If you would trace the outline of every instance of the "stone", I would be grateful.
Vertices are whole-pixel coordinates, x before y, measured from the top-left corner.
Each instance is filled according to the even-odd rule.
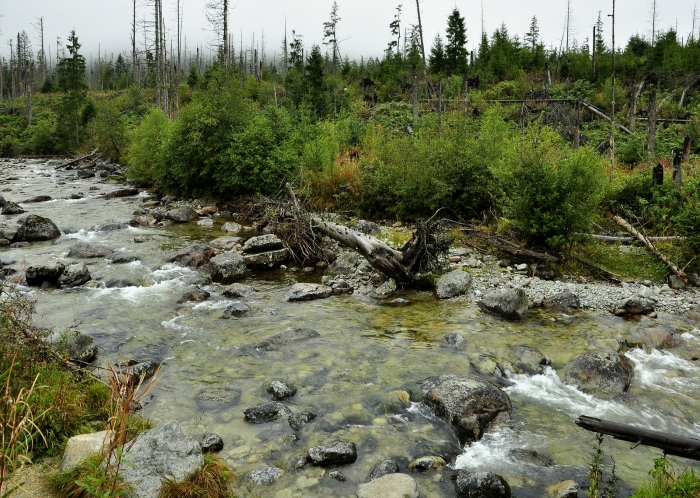
[[[59,278],[63,273],[66,267],[62,263],[56,262],[38,266],[31,266],[26,269],[25,276],[27,285],[32,286],[42,286],[45,282],[56,287]]]
[[[439,277],[435,283],[435,292],[439,300],[440,299],[447,299],[461,295],[467,292],[471,284],[472,278],[470,274],[462,270],[454,270]]]
[[[599,353],[585,353],[576,357],[568,363],[562,371],[563,380],[567,383],[575,386],[584,392],[598,396],[613,396],[621,394],[629,388],[634,372],[634,364],[625,356],[611,351]]]
[[[2,195],[0,195],[0,208],[5,206],[6,201]]]
[[[325,445],[309,448],[307,452],[307,456],[310,463],[320,466],[349,464],[357,461],[357,450],[355,444],[351,442],[336,441]]]
[[[389,279],[383,283],[379,286],[372,292],[372,296],[376,298],[383,299],[387,298],[394,294],[397,290],[397,282],[393,279]]]
[[[224,311],[224,318],[235,317],[242,316],[250,312],[250,308],[244,303],[240,302],[236,302],[228,306]]]
[[[688,287],[685,281],[675,274],[671,273],[668,278],[668,284],[672,289],[677,290],[684,290]]]
[[[380,478],[387,475],[399,472],[399,466],[397,462],[393,460],[386,460],[376,465],[370,474],[369,478],[371,482],[372,481]]]
[[[504,289],[502,290],[497,290],[487,293],[478,304],[481,309],[488,312],[509,320],[521,320],[527,315],[528,303],[528,298],[526,293],[521,289]]]
[[[197,218],[197,214],[194,209],[188,206],[185,206],[178,208],[167,211],[165,214],[165,218],[176,223],[186,223],[194,220]]]
[[[132,361],[130,362],[115,365],[115,369],[125,381],[131,379],[131,381],[137,383],[142,382],[153,376],[157,372],[161,365],[160,363],[153,361],[136,362]]]
[[[246,297],[254,293],[254,289],[250,286],[238,283],[233,283],[225,289],[222,293],[223,296],[231,298],[239,298]]]
[[[283,243],[276,235],[270,234],[254,237],[247,240],[243,246],[242,251],[249,254],[255,254],[283,248]]]
[[[221,451],[224,447],[224,443],[221,437],[217,434],[212,433],[208,433],[203,436],[200,444],[203,453],[213,453]]]
[[[508,347],[510,360],[514,368],[515,373],[523,373],[533,375],[542,374],[546,366],[551,366],[551,360],[547,359],[541,352],[532,346],[522,344]]]
[[[132,188],[128,188],[124,189],[119,189],[110,193],[106,193],[101,196],[104,199],[110,199],[126,197],[135,196],[139,194],[138,189]]]
[[[206,244],[194,244],[184,248],[177,252],[166,257],[166,262],[173,262],[185,267],[195,269],[209,262],[216,253],[216,250]]]
[[[284,473],[282,469],[275,467],[271,466],[267,466],[262,469],[257,470],[253,471],[249,474],[248,479],[255,484],[261,486],[266,486],[272,484],[281,478]]]
[[[111,436],[111,431],[104,431],[78,435],[69,439],[66,445],[59,469],[59,472],[63,473],[71,471],[88,458],[100,453],[105,450],[109,444],[109,439]]]
[[[241,233],[245,231],[243,226],[237,223],[233,222],[227,222],[222,225],[221,230],[221,231],[229,233]]]
[[[223,236],[215,239],[210,242],[210,245],[215,248],[227,251],[233,250],[236,246],[241,243],[243,239],[240,237]]]
[[[198,287],[184,294],[177,302],[177,304],[183,304],[187,302],[202,302],[206,300],[210,297],[210,293]]]
[[[288,422],[291,428],[297,432],[301,430],[307,423],[311,422],[316,419],[316,415],[309,411],[296,414],[289,413],[287,417]]]
[[[212,219],[208,218],[203,218],[205,219],[202,219],[197,222],[197,226],[208,228],[210,228],[214,226],[214,222]]]
[[[579,494],[579,486],[575,481],[571,480],[568,480],[556,483],[549,486],[545,490],[547,498],[578,498]]]
[[[179,424],[175,421],[168,421],[139,435],[130,450],[127,458],[132,465],[122,465],[120,472],[121,478],[133,486],[133,491],[125,495],[131,498],[158,498],[162,484],[166,480],[181,481],[204,466],[204,459],[200,444],[188,436]]]
[[[459,498],[511,498],[511,492],[509,484],[500,476],[490,472],[472,472],[466,469],[462,469],[457,474],[455,482],[455,489]]]
[[[269,337],[266,339],[255,345],[255,348],[263,350],[274,350],[292,343],[303,341],[314,338],[320,337],[320,334],[314,330],[306,328],[295,328]]]
[[[248,267],[252,269],[267,270],[277,268],[285,262],[290,257],[287,248],[280,249],[256,254],[250,254],[244,253],[243,256]]]
[[[64,338],[63,343],[69,361],[80,364],[86,364],[94,361],[98,353],[98,347],[93,338],[79,332],[73,332]]]
[[[280,403],[274,402],[270,402],[264,404],[249,408],[244,411],[245,421],[250,423],[257,424],[265,423],[277,420],[282,415],[288,415],[287,409]]]
[[[362,233],[367,235],[378,234],[380,231],[380,227],[376,223],[364,220],[360,220],[355,226],[354,229]]]
[[[17,231],[13,240],[15,242],[32,242],[52,240],[60,237],[61,233],[57,226],[49,219],[34,215],[29,215],[21,225]]]
[[[438,470],[446,465],[446,461],[442,457],[436,456],[424,456],[416,459],[411,462],[408,467],[410,471],[422,472],[426,472]]]
[[[38,203],[47,202],[53,199],[50,196],[46,195],[40,195],[23,201],[23,203]]]
[[[637,296],[644,298],[648,298],[647,299],[651,297],[653,293],[652,289],[649,286],[641,285],[637,292]]]
[[[462,349],[466,347],[467,343],[466,339],[461,335],[457,333],[449,333],[443,337],[443,342],[447,345],[453,347],[457,349]]]
[[[298,283],[293,285],[286,295],[287,300],[291,302],[312,300],[326,298],[332,295],[333,289],[330,287],[322,284],[304,283]]]
[[[478,440],[482,437],[484,432],[498,415],[503,412],[510,412],[512,408],[510,400],[506,393],[497,387],[483,380],[473,377],[449,374],[431,378],[420,385],[421,400],[427,406],[439,417],[443,419],[453,426],[461,444]]]
[[[330,274],[334,276],[345,275],[352,275],[362,259],[360,255],[354,252],[344,252],[339,254],[330,267]]]
[[[68,254],[68,258],[81,259],[90,259],[106,257],[112,254],[112,250],[103,246],[95,246],[82,242],[80,242],[71,248]]]
[[[12,215],[25,213],[25,210],[17,204],[11,201],[5,201],[5,203],[2,207],[1,214],[6,215]]]
[[[93,171],[89,169],[81,169],[77,171],[77,177],[81,179],[86,179],[93,178],[96,176],[94,171]]]
[[[112,264],[126,264],[131,263],[136,261],[140,261],[141,258],[137,255],[124,253],[113,253],[109,256]]]
[[[6,247],[10,245],[11,243],[9,239],[1,238],[0,239],[0,247]]]
[[[206,413],[213,412],[218,412],[224,410],[231,410],[240,400],[242,392],[239,388],[231,386],[215,386],[206,386],[195,398],[196,405],[198,410]]]
[[[233,252],[226,252],[218,255],[210,259],[210,273],[214,282],[225,284],[230,284],[245,277],[246,269],[246,263],[244,259],[239,253]]]
[[[265,390],[272,395],[275,400],[280,401],[294,396],[297,391],[296,387],[290,386],[280,381],[276,380],[269,383]]]
[[[651,300],[637,296],[633,296],[622,300],[615,304],[614,309],[614,314],[618,316],[631,315],[637,315],[641,314],[646,315],[652,313],[655,308],[654,302]]]
[[[581,306],[579,298],[576,294],[567,291],[567,292],[558,293],[545,299],[543,304],[547,308],[570,314],[579,310]]]
[[[77,264],[67,267],[57,281],[57,286],[60,288],[68,288],[80,286],[92,280],[92,277],[86,264]]]
[[[347,481],[347,477],[339,471],[335,470],[337,471],[333,471],[328,474],[329,477],[336,480],[340,482],[344,482]]]
[[[145,214],[140,216],[139,216],[130,222],[131,226],[139,226],[148,227],[155,226],[158,220],[151,214]]]
[[[664,349],[677,347],[683,344],[684,340],[681,333],[677,330],[668,326],[659,324],[653,327],[646,328],[641,330],[640,334],[645,344],[649,347],[657,349]]]
[[[420,492],[417,483],[411,476],[405,474],[396,473],[389,474],[374,480],[367,483],[360,484],[357,489],[357,498],[420,498]]]

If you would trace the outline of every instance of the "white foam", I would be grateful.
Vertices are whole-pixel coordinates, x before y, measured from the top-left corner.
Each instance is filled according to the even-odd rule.
[[[218,310],[227,308],[234,301],[224,300],[218,301],[206,301],[198,303],[194,306],[193,305],[193,310]]]
[[[694,363],[666,351],[652,350],[649,354],[639,348],[625,353],[635,364],[635,378],[637,383],[645,388],[656,389],[691,399],[696,397],[699,392],[697,379],[700,375],[700,367]]]
[[[78,230],[80,231],[64,236],[69,239],[74,239],[85,242],[95,240],[98,236],[98,232],[94,231],[90,231],[83,229]]]
[[[503,428],[492,432],[486,433],[482,439],[467,446],[462,454],[457,457],[454,465],[454,469],[471,468],[478,468],[482,465],[487,465],[493,468],[512,467],[516,462],[512,455],[512,449],[533,449],[533,441],[542,439],[526,431],[517,432],[507,428]],[[517,462],[520,465],[528,465],[523,462]]]

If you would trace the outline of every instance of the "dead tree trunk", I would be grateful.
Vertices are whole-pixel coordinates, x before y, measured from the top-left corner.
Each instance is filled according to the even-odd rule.
[[[650,92],[649,99],[648,122],[647,146],[647,150],[649,154],[654,154],[655,150],[656,130],[657,101],[656,89],[655,88]]]
[[[678,186],[682,185],[682,159],[683,151],[677,149],[674,154],[673,165],[673,180]]]
[[[656,431],[603,420],[596,418],[581,415],[575,424],[589,431],[612,436],[616,439],[635,443],[632,449],[639,445],[649,446],[660,449],[667,455],[673,455],[700,461],[700,439],[671,435]]]
[[[413,127],[414,133],[417,129],[418,123],[418,100],[417,96],[418,88],[418,82],[417,69],[414,63],[412,70],[412,92],[411,96],[412,100],[412,109]]]
[[[690,90],[699,84],[700,84],[700,74],[696,74],[691,77],[683,91],[679,103],[680,107],[683,107],[685,105],[687,96]]]
[[[690,136],[686,135],[684,138],[683,155],[683,163],[688,163],[690,159],[690,153],[692,144],[692,140]]]
[[[637,88],[635,89],[634,85],[632,86],[630,106],[628,114],[628,119],[630,122],[630,129],[634,131],[636,124],[636,110],[637,102],[647,84],[656,84],[658,77],[655,72],[650,72],[642,78],[642,80]]]

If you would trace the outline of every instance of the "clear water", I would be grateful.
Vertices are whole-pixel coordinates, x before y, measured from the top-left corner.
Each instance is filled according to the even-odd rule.
[[[697,438],[700,403],[699,365],[671,352],[634,350],[626,354],[636,363],[634,385],[625,396],[611,400],[596,399],[562,383],[555,371],[580,353],[600,349],[605,341],[632,333],[639,324],[613,317],[583,313],[568,324],[553,317],[534,314],[523,323],[509,323],[481,313],[474,304],[461,300],[436,301],[430,294],[415,292],[402,296],[412,301],[408,307],[388,307],[355,295],[302,303],[287,303],[284,294],[297,279],[320,281],[321,273],[306,275],[283,271],[254,273],[243,282],[257,289],[255,295],[242,299],[252,310],[242,318],[221,319],[225,307],[238,300],[221,297],[222,285],[204,285],[213,296],[206,302],[177,305],[180,296],[203,279],[199,272],[164,264],[165,254],[198,240],[208,241],[224,234],[218,229],[225,220],[217,218],[214,229],[191,225],[162,228],[131,228],[103,233],[90,228],[112,221],[127,222],[143,198],[101,200],[97,196],[118,186],[75,179],[72,172],[59,172],[43,163],[0,164],[0,177],[17,176],[20,180],[2,181],[3,197],[18,201],[41,194],[63,199],[81,190],[87,198],[25,205],[26,212],[50,217],[60,228],[71,227],[76,233],[23,249],[1,249],[0,260],[23,266],[56,259],[70,264],[67,253],[73,243],[84,241],[140,256],[140,262],[114,266],[104,259],[87,261],[94,280],[90,287],[73,290],[30,290],[37,301],[38,322],[59,330],[72,326],[94,337],[101,349],[99,364],[128,359],[164,361],[160,381],[144,411],[154,422],[175,418],[194,435],[216,431],[226,442],[222,455],[238,476],[270,464],[287,470],[281,480],[268,488],[253,488],[240,479],[237,488],[239,495],[293,497],[355,496],[356,485],[366,481],[375,464],[396,457],[404,466],[415,457],[436,453],[445,457],[452,467],[494,471],[505,476],[519,497],[540,496],[545,486],[571,477],[584,484],[596,437],[573,424],[583,414]],[[514,423],[496,429],[479,442],[462,450],[451,431],[418,403],[403,408],[392,391],[409,389],[427,377],[445,373],[468,374],[481,370],[490,372],[508,356],[508,347],[519,343],[534,346],[554,362],[552,368],[537,376],[513,375],[498,380],[513,401]],[[293,412],[310,411],[319,416],[295,438],[286,421],[255,425],[244,422],[243,410],[270,400],[263,387],[275,378],[296,385],[299,393],[286,403]],[[354,441],[358,446],[358,462],[340,469],[349,478],[344,484],[328,477],[329,469],[291,470],[291,462],[309,447],[334,440]],[[631,488],[642,483],[660,451],[642,447],[630,451],[628,442],[606,441],[604,451],[615,458],[618,476]],[[310,327],[322,336],[278,351],[252,353],[243,347],[290,328]],[[415,476],[424,497],[454,496],[449,468]],[[554,465],[545,467],[513,457],[512,449],[526,448],[551,457]],[[453,331],[465,336],[468,346],[460,351],[443,346],[442,338]],[[239,401],[214,405],[202,403],[201,398],[240,392]],[[698,331],[685,325],[687,348],[698,348]],[[135,236],[150,236],[149,242],[134,244]],[[4,216],[0,223],[14,223],[19,216]],[[695,464],[678,458],[679,466]]]

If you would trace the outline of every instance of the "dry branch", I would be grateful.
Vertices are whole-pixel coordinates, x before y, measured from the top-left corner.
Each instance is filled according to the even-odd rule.
[[[58,169],[67,167],[87,159],[90,159],[99,154],[99,150],[95,149],[94,151],[89,154],[86,155],[72,160],[60,165],[57,167]]]
[[[559,263],[559,258],[549,254],[525,249],[515,244],[499,238],[482,234],[472,229],[462,229],[463,231],[467,231],[472,233],[486,241],[491,245],[511,255],[545,261],[555,263]]]
[[[688,282],[688,276],[656,248],[653,244],[651,240],[639,232],[625,220],[619,216],[615,216],[614,220],[628,231],[632,235],[642,242],[656,257],[666,264],[669,269],[686,283]]]

